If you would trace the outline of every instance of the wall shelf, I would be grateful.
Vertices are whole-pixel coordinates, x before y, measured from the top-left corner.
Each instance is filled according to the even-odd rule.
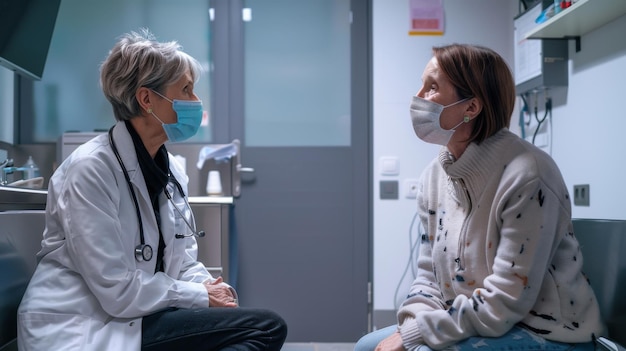
[[[580,0],[568,8],[563,10],[559,13],[545,22],[540,24],[524,36],[527,39],[575,39],[577,43],[577,51],[580,51],[580,37],[621,16],[626,14],[626,1],[622,0]]]

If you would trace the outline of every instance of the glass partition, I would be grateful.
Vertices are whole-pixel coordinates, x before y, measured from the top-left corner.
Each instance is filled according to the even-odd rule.
[[[196,92],[203,101],[206,110],[210,112],[210,69],[209,0],[185,0],[183,7],[179,1],[165,0],[114,0],[102,1],[62,0],[43,76],[41,81],[23,81],[20,91],[20,117],[22,121],[20,128],[29,128],[23,121],[30,121],[32,131],[20,143],[55,142],[62,133],[69,131],[85,132],[108,129],[115,121],[109,104],[102,94],[99,84],[99,67],[118,37],[124,33],[146,27],[161,41],[177,40],[185,51],[200,61],[207,69],[196,86]],[[210,115],[192,141],[212,142]]]
[[[350,61],[350,0],[326,0],[304,1],[282,0],[246,0],[243,15],[244,24],[245,138],[247,146],[349,146],[351,134],[350,111],[351,82]]]
[[[12,144],[14,140],[13,132],[14,134],[14,95],[13,91],[14,87],[14,72],[4,67],[0,66],[0,141]],[[0,158],[0,162],[5,161]]]

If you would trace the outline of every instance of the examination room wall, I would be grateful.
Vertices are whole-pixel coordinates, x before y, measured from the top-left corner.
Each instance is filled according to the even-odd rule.
[[[410,100],[420,87],[423,68],[431,56],[431,46],[459,42],[485,45],[498,51],[513,68],[514,42],[513,19],[519,12],[518,1],[476,0],[470,2],[444,1],[445,17],[445,32],[443,36],[409,36],[409,0],[373,0],[373,213],[373,261],[374,327],[379,328],[395,322],[395,307],[405,295],[412,278],[411,268],[405,271],[410,255],[410,248],[417,238],[417,223],[411,226],[416,207],[416,200],[404,197],[408,191],[405,181],[419,178],[422,169],[437,155],[438,147],[419,141],[412,130],[409,113]],[[623,136],[623,126],[626,120],[626,111],[623,107],[623,85],[626,80],[626,41],[622,38],[626,31],[626,17],[622,17],[582,37],[582,50],[576,53],[573,40],[569,45],[569,85],[559,98],[555,97],[552,120],[552,133],[544,150],[552,155],[561,169],[571,194],[574,184],[590,184],[590,207],[572,206],[574,218],[626,219],[626,209],[622,204],[626,196],[626,190],[621,181],[624,173],[623,152],[626,148],[626,140]],[[396,180],[399,184],[399,200],[381,200],[379,194],[381,180]],[[398,175],[382,175],[382,161],[390,157],[397,159]],[[519,134],[518,117],[520,98],[511,123],[511,130]]]

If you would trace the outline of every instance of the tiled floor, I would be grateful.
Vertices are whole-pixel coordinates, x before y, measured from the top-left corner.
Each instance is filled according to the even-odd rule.
[[[285,343],[280,351],[353,351],[354,343]]]

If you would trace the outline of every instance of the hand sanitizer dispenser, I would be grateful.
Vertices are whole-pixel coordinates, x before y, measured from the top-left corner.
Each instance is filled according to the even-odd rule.
[[[40,176],[40,172],[38,167],[35,163],[32,158],[30,155],[26,163],[19,169],[23,171],[23,178],[24,180],[28,179],[32,179]]]

